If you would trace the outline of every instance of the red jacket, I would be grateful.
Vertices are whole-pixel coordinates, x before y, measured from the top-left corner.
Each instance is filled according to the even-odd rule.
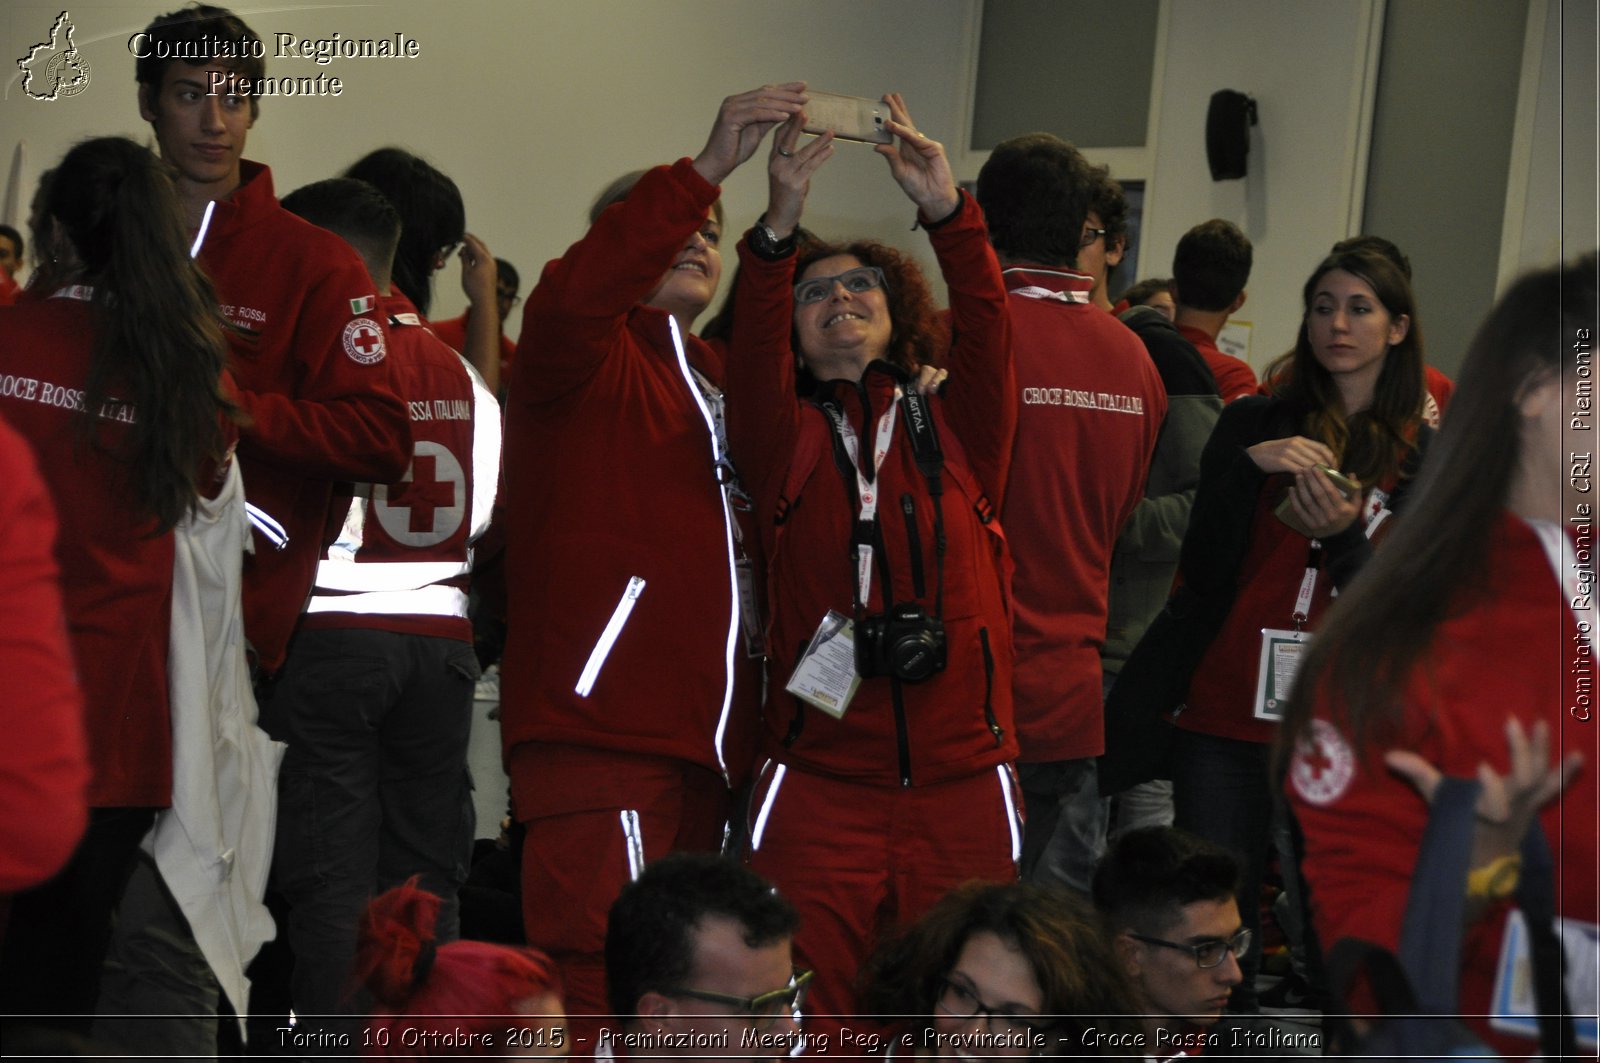
[[[50,498],[27,443],[0,419],[0,603],[0,668],[16,685],[0,706],[0,724],[7,738],[0,745],[0,894],[9,894],[47,880],[67,861],[88,822],[85,794],[91,772],[84,734],[82,697],[76,681],[63,609],[56,555],[56,520]]]
[[[1093,278],[1067,270],[1019,266],[1005,271],[1013,333],[1019,406],[1016,441],[1002,514],[1016,565],[1014,581],[1016,672],[1014,686],[1021,757],[1028,761],[1054,761],[1100,755],[1104,750],[1101,648],[1106,634],[1109,569],[1118,534],[1142,496],[1154,446],[1168,408],[1164,385],[1142,342],[1125,326],[1087,301]]]
[[[891,785],[926,784],[963,777],[1016,758],[1011,686],[1012,650],[1006,551],[989,502],[1003,495],[1017,414],[1004,286],[975,201],[964,195],[961,214],[929,232],[949,289],[955,339],[946,399],[930,403],[945,459],[943,512],[948,548],[943,564],[943,620],[948,638],[948,667],[925,682],[900,685],[901,705],[895,706],[889,678],[865,678],[841,720],[808,706],[783,691],[801,653],[830,609],[852,616],[854,575],[849,546],[857,514],[833,456],[833,424],[817,406],[797,401],[791,340],[793,257],[766,263],[740,242],[741,266],[729,376],[730,436],[739,468],[753,486],[769,564],[769,695],[765,711],[769,741],[779,759],[812,771]],[[937,576],[933,503],[902,423],[897,428],[877,477],[881,531],[897,602],[919,601],[933,615]],[[860,390],[841,382],[828,391],[858,435],[875,424],[896,392],[897,373],[880,361],[867,368]],[[919,596],[914,584],[911,539],[899,500],[910,497],[925,587]],[[886,591],[876,571],[866,612],[882,612]]]
[[[104,450],[82,445],[78,408],[95,338],[90,304],[66,297],[26,302],[0,312],[0,412],[34,446],[60,522],[56,550],[62,575],[62,595],[83,695],[92,772],[88,801],[91,807],[166,807],[171,801],[172,761],[167,669],[174,549],[172,534],[153,535],[154,521],[130,519],[127,464]],[[115,447],[124,433],[120,421],[102,419],[103,441]]]
[[[330,514],[335,539],[318,566],[315,587],[301,624],[306,629],[364,628],[473,641],[472,625],[467,618],[467,585],[472,563],[469,542],[486,528],[497,485],[500,447],[499,407],[460,356],[432,333],[403,294],[383,297],[396,384],[409,410],[414,443],[412,461],[404,477],[392,484],[356,484],[354,499],[346,486],[335,492],[338,503]]]
[[[411,450],[406,410],[392,387],[384,328],[373,283],[360,259],[345,241],[283,210],[274,196],[269,169],[247,160],[242,165],[243,182],[228,200],[218,200],[198,258],[215,284],[224,314],[242,331],[233,344],[231,367],[249,424],[242,427],[239,453],[249,501],[282,524],[290,539],[281,551],[257,532],[254,555],[246,561],[243,588],[246,633],[264,668],[277,668],[312,585],[333,485],[338,480],[390,482],[404,473]]]
[[[1258,389],[1257,379],[1251,367],[1243,360],[1220,351],[1213,337],[1201,329],[1179,325],[1179,332],[1186,339],[1190,341],[1201,354],[1216,380],[1220,397],[1225,405],[1244,395],[1256,394]]]
[[[502,668],[502,736],[508,756],[520,743],[537,741],[672,757],[724,772],[735,670],[746,669],[743,647],[733,643],[738,621],[727,510],[713,461],[713,441],[698,389],[679,364],[666,313],[642,305],[720,194],[684,161],[647,172],[623,202],[611,206],[563,257],[549,263],[529,297],[508,399],[505,461],[509,630]],[[720,384],[723,361],[702,340],[684,335],[687,362]]]
[[[1403,685],[1404,714],[1398,735],[1365,749],[1354,748],[1347,730],[1332,723],[1326,690],[1318,690],[1315,728],[1292,760],[1286,790],[1305,836],[1303,868],[1323,949],[1353,935],[1395,951],[1428,809],[1427,802],[1404,779],[1387,769],[1380,758],[1386,749],[1414,750],[1448,776],[1473,778],[1482,762],[1503,775],[1510,768],[1505,723],[1513,715],[1527,727],[1542,719],[1551,726],[1552,757],[1580,749],[1587,761],[1563,795],[1539,815],[1554,856],[1556,913],[1591,925],[1600,921],[1597,881],[1600,747],[1592,707],[1594,663],[1570,606],[1531,527],[1507,512],[1494,533],[1486,572],[1462,575],[1482,591],[1438,627],[1420,663]],[[1499,1051],[1519,1057],[1536,1051],[1536,1042],[1490,1031],[1482,1016],[1497,1010],[1490,1002],[1508,908],[1501,903],[1468,928],[1462,944],[1460,1014]],[[1570,1001],[1576,1013],[1592,1012],[1593,998]],[[1592,531],[1575,544],[1585,555],[1592,546]],[[1568,962],[1583,962],[1575,950]]]

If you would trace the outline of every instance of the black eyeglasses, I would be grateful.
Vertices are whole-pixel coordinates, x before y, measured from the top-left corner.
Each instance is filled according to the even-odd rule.
[[[1099,239],[1105,237],[1108,231],[1106,228],[1085,227],[1083,234],[1080,240],[1080,248],[1087,247]]]
[[[1127,931],[1130,937],[1143,943],[1174,949],[1192,954],[1198,967],[1202,969],[1218,967],[1230,953],[1237,959],[1246,955],[1251,943],[1253,933],[1247,928],[1242,928],[1229,939],[1214,939],[1195,944],[1181,944]]]
[[[814,971],[796,968],[786,986],[751,997],[741,997],[709,991],[686,988],[673,988],[658,990],[663,996],[688,998],[727,1006],[732,1014],[740,1015],[747,1018],[757,1031],[766,1031],[786,1015],[796,1022],[800,1021],[802,1004]]]
[[[507,303],[514,308],[521,301],[521,297],[517,294],[515,290],[497,289],[496,296],[499,301]]]
[[[1022,1016],[988,1006],[981,1001],[974,988],[969,985],[946,976],[942,981],[942,989],[935,1006],[955,1018],[970,1019],[982,1014],[988,1034],[997,1037],[1014,1036],[1023,1038],[1025,1044],[1032,1044],[1027,1039],[1032,1035],[1044,1035],[1054,1024],[1042,1020]]]
[[[877,288],[887,288],[886,279],[881,269],[873,266],[861,266],[833,276],[814,277],[796,284],[794,288],[794,297],[797,304],[805,305],[820,302],[830,295],[836,282],[842,285],[848,293],[858,294]]]

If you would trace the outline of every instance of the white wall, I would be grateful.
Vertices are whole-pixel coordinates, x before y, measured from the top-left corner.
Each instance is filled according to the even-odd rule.
[[[859,95],[902,91],[920,128],[941,139],[953,134],[967,56],[971,0],[815,0],[803,5],[767,0],[400,0],[376,5],[240,3],[233,6],[264,39],[279,31],[309,36],[381,37],[402,31],[421,42],[419,61],[338,60],[323,68],[300,60],[268,59],[268,75],[328,73],[345,81],[340,98],[265,99],[246,154],[272,165],[279,194],[337,172],[373,147],[395,142],[423,154],[458,181],[467,203],[470,228],[523,271],[525,291],[547,260],[580,235],[592,196],[619,173],[699,151],[722,97],[771,81],[805,79],[818,88]],[[138,117],[128,37],[180,0],[6,0],[0,15],[0,78],[8,78],[0,105],[0,182],[19,142],[25,143],[33,177],[82,136],[121,133],[144,139],[149,129]],[[872,235],[925,253],[926,239],[909,231],[914,211],[888,177],[885,163],[863,146],[845,145],[815,181],[807,224],[828,236]],[[13,62],[45,35],[65,3],[77,27],[76,43],[91,66],[91,84],[77,97],[47,103],[28,99],[21,93]],[[764,152],[728,181],[725,192],[730,225],[742,231],[765,204]],[[434,313],[451,314],[464,303],[454,279],[441,274]]]
[[[1227,4],[1181,2],[1171,3],[1158,142],[1147,201],[1140,276],[1169,275],[1173,249],[1185,230],[1216,216],[1238,224],[1255,245],[1248,301],[1235,317],[1253,324],[1249,362],[1258,371],[1293,344],[1301,315],[1300,287],[1330,245],[1350,234],[1349,221],[1360,184],[1354,151],[1362,131],[1362,90],[1368,80],[1367,45],[1374,5],[1366,0],[1326,0],[1316,3],[1275,0],[1231,0]],[[1219,89],[1235,89],[1257,98],[1260,122],[1252,137],[1247,178],[1212,182],[1205,157],[1205,119],[1210,96]]]
[[[578,235],[593,193],[620,172],[698,151],[721,97],[764,82],[803,77],[819,88],[864,95],[903,90],[922,129],[953,144],[964,143],[980,0],[454,0],[397,0],[375,5],[241,3],[236,7],[259,32],[370,37],[405,32],[422,45],[419,61],[341,60],[320,68],[304,61],[269,61],[269,74],[327,72],[345,80],[342,97],[266,100],[248,154],[272,164],[281,193],[336,172],[373,147],[396,142],[428,156],[461,184],[472,228],[533,280],[542,264]],[[1293,342],[1303,279],[1329,245],[1354,231],[1365,172],[1363,94],[1370,81],[1369,31],[1381,5],[1373,0],[1178,0],[1169,3],[1155,154],[1150,173],[1141,275],[1166,274],[1177,238],[1194,223],[1219,215],[1240,224],[1257,248],[1249,301],[1238,316],[1254,324],[1251,360],[1258,370]],[[31,178],[81,136],[114,133],[148,136],[137,114],[128,37],[177,0],[6,0],[0,13],[0,183],[19,143],[26,143]],[[1529,265],[1594,242],[1595,11],[1591,0],[1551,0],[1520,246]],[[931,265],[923,236],[908,231],[912,213],[878,160],[863,146],[843,145],[815,183],[808,223],[827,236],[869,235],[905,246]],[[93,79],[82,95],[45,104],[22,96],[13,64],[49,27],[67,3]],[[1221,87],[1246,91],[1261,103],[1247,180],[1212,183],[1204,158],[1204,117],[1210,94]],[[730,224],[742,229],[764,205],[765,185],[759,157],[732,177],[725,188]],[[435,313],[454,313],[463,303],[453,277],[440,281]],[[1062,41],[1063,62],[1094,39],[1091,25],[1079,41]]]
[[[1515,266],[1525,270],[1571,258],[1597,247],[1596,180],[1596,67],[1597,11],[1593,0],[1552,0],[1544,16],[1543,39],[1539,57],[1538,84],[1519,245],[1516,250]],[[1511,275],[1501,276],[1502,286],[1510,281]]]

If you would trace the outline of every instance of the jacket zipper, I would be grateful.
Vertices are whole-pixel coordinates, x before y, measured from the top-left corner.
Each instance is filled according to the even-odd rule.
[[[988,729],[993,734],[997,746],[1003,744],[1004,729],[999,726],[993,708],[992,697],[994,670],[994,660],[986,627],[980,627],[979,634],[985,669],[985,692],[984,713]]]
[[[901,786],[906,787],[912,786],[912,778],[908,735],[902,687],[898,679],[892,676],[889,678],[896,731],[896,740],[899,771]]]

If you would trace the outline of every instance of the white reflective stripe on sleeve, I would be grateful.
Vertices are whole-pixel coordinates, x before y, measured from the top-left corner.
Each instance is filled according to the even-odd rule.
[[[466,617],[468,608],[468,595],[455,587],[435,585],[412,590],[341,595],[314,594],[306,608],[306,613],[355,613],[367,615]]]
[[[470,542],[482,535],[489,525],[497,493],[502,447],[502,430],[501,409],[494,395],[488,388],[475,368],[462,357],[461,361],[472,382],[473,402],[472,500],[468,536]]]
[[[733,689],[735,653],[740,622],[739,590],[732,515],[729,507],[726,488],[719,485],[718,492],[721,497],[725,526],[728,568],[728,585],[730,597],[730,612],[725,645],[725,686],[721,710],[714,738],[714,745],[722,775],[727,780],[728,772],[723,746],[730,715]],[[713,470],[722,467],[724,456],[720,450],[714,418],[692,374],[676,319],[669,315],[668,322],[681,373],[704,418],[711,440]]]
[[[751,851],[758,851],[762,841],[767,820],[775,801],[786,772],[786,765],[778,764],[775,770],[772,783],[764,799],[752,830]]]
[[[581,697],[589,697],[600,671],[646,584],[642,577],[631,577],[622,597],[592,651],[575,687],[575,692]]]
[[[216,202],[212,200],[207,203],[201,224],[198,230],[196,238],[191,248],[190,255],[192,259],[197,256],[204,242],[213,214]]]
[[[289,536],[283,526],[266,512],[253,504],[247,502],[245,507],[247,515],[252,525],[277,549],[283,549],[289,541]]]
[[[470,566],[465,562],[444,561],[436,562],[380,562],[360,563],[338,560],[324,560],[318,564],[315,585],[318,590],[357,592],[394,592],[420,589],[470,572]]]
[[[620,811],[620,818],[629,866],[630,880],[637,881],[643,872],[645,865],[645,853],[638,812],[634,810],[625,809]]]
[[[1022,854],[1022,839],[1015,802],[1012,791],[1012,779],[1007,765],[1002,764],[997,766],[1007,821],[1010,830],[1012,858],[1014,863],[1019,862]]]

